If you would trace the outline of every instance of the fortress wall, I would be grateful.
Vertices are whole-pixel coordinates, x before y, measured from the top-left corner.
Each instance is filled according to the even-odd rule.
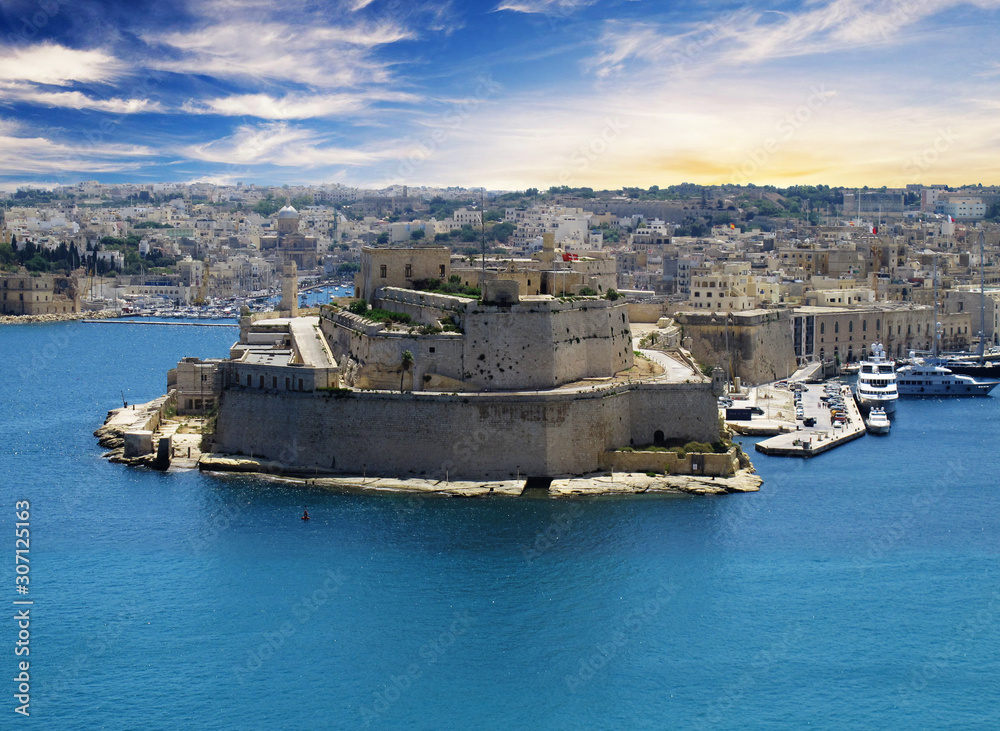
[[[216,441],[218,450],[274,460],[306,470],[317,467],[353,474],[416,476],[444,479],[446,471],[451,478],[508,478],[520,471],[522,475],[579,474],[597,469],[599,454],[604,451],[605,428],[596,425],[620,421],[611,414],[626,416],[627,403],[619,394],[610,398],[575,401],[541,399],[484,401],[473,397],[464,402],[460,397],[371,392],[334,393],[317,397],[291,393],[277,394],[237,389],[226,391],[221,402]],[[601,443],[591,443],[597,435]]]
[[[697,398],[695,389],[666,385],[650,394],[625,385],[583,394],[469,394],[465,396],[379,392],[278,393],[238,388],[226,390],[221,400],[216,439],[218,451],[271,459],[306,471],[316,467],[354,474],[443,477],[484,479],[508,478],[516,474],[546,476],[581,474],[599,470],[603,453],[608,449],[627,445],[635,433],[649,431],[653,412],[666,412],[670,418],[659,416],[656,424],[688,429],[717,414],[711,392],[700,386],[707,398]],[[646,409],[638,426],[632,424],[637,401]],[[707,413],[700,420],[690,411],[707,406]]]
[[[435,326],[439,320],[451,315],[460,321],[466,306],[476,301],[471,299],[405,289],[386,287],[376,291],[375,306],[391,311],[410,315],[416,323]]]
[[[727,315],[722,313],[678,313],[676,319],[682,325],[684,336],[691,338],[691,352],[699,362],[714,365],[727,363],[727,340],[734,373],[748,383],[763,383],[785,378],[796,369],[790,310],[749,313],[737,313],[727,319]]]
[[[465,379],[472,387],[491,390],[546,389],[588,377],[606,376],[632,366],[633,356],[625,305],[614,305],[602,299],[563,303],[547,299],[546,301],[525,301],[508,309],[482,306],[468,309],[465,320]]]
[[[321,327],[341,368],[341,375],[345,383],[356,388],[398,390],[400,385],[402,352],[409,349],[415,358],[409,374],[404,377],[404,387],[419,390],[424,389],[424,375],[435,374],[460,381],[463,348],[461,335],[452,333],[415,336],[399,331],[353,327],[353,321],[321,319]]]
[[[712,443],[719,439],[719,415],[716,399],[712,392],[710,383],[684,384],[662,384],[645,383],[634,385],[629,393],[630,401],[630,432],[628,445],[643,446],[654,444],[657,430],[663,432],[664,440],[698,441]]]

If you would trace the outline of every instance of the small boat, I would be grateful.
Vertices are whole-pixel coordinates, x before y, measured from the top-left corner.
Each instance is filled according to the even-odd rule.
[[[872,407],[866,420],[866,430],[872,434],[885,434],[889,433],[891,423],[883,408],[877,407]]]

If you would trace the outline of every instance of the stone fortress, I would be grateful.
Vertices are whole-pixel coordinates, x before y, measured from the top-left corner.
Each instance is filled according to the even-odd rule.
[[[520,279],[538,281],[552,260],[523,265],[516,277],[481,271],[479,299],[406,288],[408,280],[450,277],[450,251],[442,247],[364,249],[356,288],[373,309],[366,315],[332,304],[313,310],[242,317],[240,339],[223,361],[183,360],[174,377],[178,410],[207,403],[203,385],[208,378],[217,412],[214,452],[276,462],[289,471],[438,479],[496,480],[577,476],[613,468],[616,449],[720,440],[720,425],[713,382],[691,368],[682,379],[658,372],[652,362],[634,355],[627,304],[609,297],[523,294]],[[725,464],[718,473],[732,473],[732,455],[717,455]],[[694,461],[694,473],[709,474],[704,462]],[[294,306],[296,294],[287,291],[282,301]],[[385,319],[386,312],[407,320],[405,324]],[[185,393],[184,382],[197,385],[196,393]],[[294,282],[294,267],[287,268],[286,282]],[[589,284],[586,275],[575,284],[578,289]]]

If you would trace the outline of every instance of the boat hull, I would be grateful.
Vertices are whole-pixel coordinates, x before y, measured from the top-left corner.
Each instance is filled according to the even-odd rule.
[[[1000,382],[978,382],[973,384],[965,384],[947,385],[927,383],[919,385],[898,385],[899,396],[918,397],[968,397],[987,396]]]
[[[873,408],[882,408],[887,415],[895,413],[896,409],[897,399],[889,399],[885,400],[877,399],[871,399],[858,396],[857,401],[859,406],[864,412],[868,412]]]

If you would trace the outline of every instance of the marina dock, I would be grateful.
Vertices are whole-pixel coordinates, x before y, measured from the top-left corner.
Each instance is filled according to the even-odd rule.
[[[234,322],[230,323],[212,323],[190,322],[164,321],[151,321],[138,318],[127,320],[107,320],[85,319],[81,322],[93,324],[118,324],[141,325],[183,326],[206,327],[238,327],[238,323]]]
[[[865,435],[865,423],[849,386],[841,386],[847,419],[846,424],[837,424],[832,421],[830,410],[819,398],[825,394],[824,385],[807,385],[802,393],[803,414],[805,418],[815,418],[816,424],[812,428],[799,425],[796,430],[767,439],[755,445],[756,450],[767,455],[810,458]]]

